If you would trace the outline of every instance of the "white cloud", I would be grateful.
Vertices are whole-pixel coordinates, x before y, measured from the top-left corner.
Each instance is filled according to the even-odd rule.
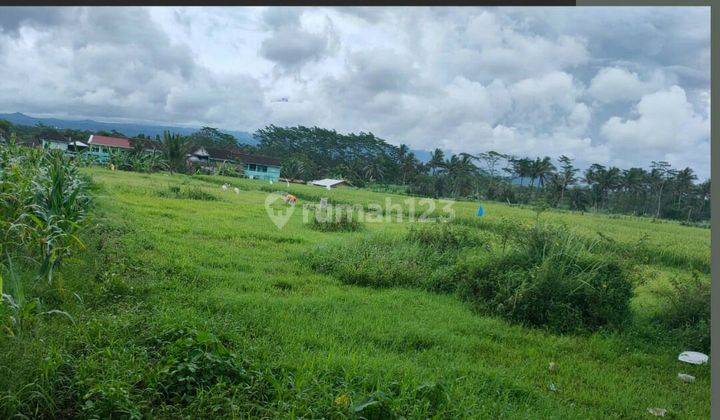
[[[58,8],[0,9],[0,112],[24,112],[32,114],[204,125],[252,131],[268,124],[317,125],[341,131],[370,131],[392,143],[427,149],[440,146],[455,151],[480,152],[491,149],[525,156],[569,154],[588,162],[645,166],[652,160],[671,158],[700,169],[709,161],[709,8],[319,8],[118,8]],[[96,22],[113,22],[111,31]]]
[[[612,67],[608,67],[600,70],[592,80],[588,89],[588,93],[594,98],[602,102],[607,103],[619,101],[633,101],[639,99],[645,94],[658,90],[666,85],[666,81],[663,75],[658,72],[655,73],[650,80],[641,81],[638,74],[622,68]]]
[[[673,86],[668,89],[645,95],[636,106],[637,117],[625,119],[616,116],[609,119],[602,127],[602,134],[608,139],[608,143],[621,160],[627,162],[631,159],[659,160],[664,159],[672,161],[673,157],[693,155],[700,161],[707,161],[709,157],[709,147],[710,120],[697,114],[687,99],[685,91],[680,86]]]

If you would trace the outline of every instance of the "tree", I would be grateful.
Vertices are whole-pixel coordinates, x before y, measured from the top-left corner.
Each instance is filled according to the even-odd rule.
[[[223,148],[237,147],[237,139],[231,135],[220,131],[216,128],[205,126],[189,136],[189,141],[194,144],[199,146],[203,146]]]
[[[561,170],[559,174],[559,178],[560,194],[559,198],[556,204],[563,200],[566,189],[577,182],[576,174],[579,170],[573,166],[572,159],[565,155],[561,155],[558,160],[560,162],[561,166],[560,165]]]
[[[290,158],[283,162],[281,169],[281,173],[285,178],[294,179],[304,179],[305,171],[305,165],[303,161],[299,159],[295,158]]]
[[[384,175],[384,170],[383,166],[380,162],[374,161],[368,164],[365,169],[365,176],[369,182],[379,181],[383,179]]]
[[[449,179],[450,187],[452,192],[455,197],[463,196],[467,196],[471,193],[473,176],[477,174],[477,167],[472,163],[473,155],[462,153],[458,155],[452,155],[450,159],[445,163],[444,168],[446,174]]]
[[[186,138],[177,134],[172,134],[168,131],[164,131],[161,146],[163,154],[168,163],[168,167],[171,173],[175,171],[180,172],[184,171],[186,164],[186,158],[189,148],[189,144]]]
[[[532,172],[532,167],[533,161],[528,158],[522,158],[520,159],[512,158],[511,163],[512,169],[512,173],[520,178],[520,186],[522,186],[524,178],[531,176]]]
[[[556,167],[551,163],[551,158],[546,156],[542,159],[538,158],[533,163],[531,167],[531,172],[533,179],[537,178],[540,188],[544,187],[546,181],[550,175],[555,172]]]
[[[491,178],[495,178],[497,175],[497,171],[496,167],[499,161],[503,159],[508,159],[507,155],[499,153],[495,151],[490,151],[482,153],[478,156],[480,160],[484,161],[486,170],[488,174]]]
[[[2,119],[4,120],[0,120],[0,140],[8,140],[12,131],[13,125],[9,121]]]
[[[655,187],[657,198],[657,204],[655,216],[656,218],[660,218],[661,214],[661,206],[663,191],[669,179],[676,173],[671,169],[671,165],[665,161],[652,161],[650,176],[651,181]]]
[[[438,169],[442,168],[445,162],[445,158],[444,153],[441,149],[437,148],[432,152],[430,159],[428,163],[428,167],[430,168],[432,175],[436,175]]]

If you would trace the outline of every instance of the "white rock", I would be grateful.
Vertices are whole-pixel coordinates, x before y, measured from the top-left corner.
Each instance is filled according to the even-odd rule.
[[[695,377],[691,375],[682,373],[678,373],[678,379],[679,379],[684,382],[689,383],[693,382],[695,381]]]
[[[707,355],[699,352],[690,351],[686,351],[679,354],[678,359],[679,360],[684,362],[698,365],[707,363],[709,359]]]
[[[655,416],[664,417],[667,412],[667,410],[663,408],[648,408],[648,412],[653,415]]]
[[[237,194],[241,193],[240,192],[239,188],[235,187],[234,190],[235,193]]]

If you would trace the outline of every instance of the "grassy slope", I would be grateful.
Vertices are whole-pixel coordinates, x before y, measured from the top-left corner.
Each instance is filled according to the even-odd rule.
[[[113,244],[110,250],[88,250],[87,257],[67,267],[65,275],[68,290],[80,289],[88,273],[102,272],[105,277],[117,278],[86,296],[79,290],[80,299],[69,299],[69,290],[56,299],[78,318],[74,327],[59,318],[41,322],[35,335],[11,347],[3,345],[2,365],[18,372],[16,382],[0,379],[0,386],[11,388],[28,381],[40,364],[50,373],[62,370],[64,358],[72,357],[75,378],[88,378],[127,392],[132,406],[132,388],[148,362],[134,337],[148,331],[176,325],[193,326],[226,336],[232,346],[260,363],[293,371],[294,376],[281,378],[279,388],[287,390],[267,408],[266,415],[319,415],[318,407],[329,407],[336,396],[347,393],[355,402],[376,388],[387,391],[397,385],[401,395],[394,404],[399,412],[410,415],[540,417],[641,417],[648,407],[664,407],[683,417],[707,417],[709,413],[710,368],[684,365],[676,361],[678,349],[651,349],[626,343],[618,335],[560,336],[515,326],[498,319],[479,316],[453,297],[412,290],[351,287],[310,271],[299,257],[308,246],[338,235],[355,236],[363,233],[320,233],[303,226],[299,210],[283,230],[278,230],[267,217],[263,206],[266,184],[244,180],[226,179],[244,190],[237,195],[204,181],[164,174],[142,175],[93,169],[92,176],[100,185],[96,202],[103,221],[128,234],[117,237],[108,235]],[[632,243],[647,232],[649,244],[679,255],[708,260],[710,231],[636,219],[549,212],[542,217],[563,222],[593,236],[598,229],[621,242]],[[365,191],[342,190],[322,191],[315,187],[275,186],[297,193],[301,200],[323,196],[346,203],[383,202],[385,196]],[[452,401],[439,414],[413,406],[410,391],[424,382],[442,383]],[[154,192],[182,182],[198,185],[220,197],[220,201],[193,201],[158,197]],[[486,205],[487,218],[506,216],[527,222],[534,218],[533,211],[491,203]],[[472,216],[476,203],[456,203],[457,214]],[[646,268],[667,275],[686,271],[660,264]],[[680,370],[698,376],[694,384],[684,384],[675,378]],[[368,224],[369,229],[405,230],[405,224]],[[547,372],[550,360],[560,365],[556,373]],[[103,253],[112,253],[116,260],[102,260]],[[640,296],[639,304],[652,302]],[[394,196],[398,203],[407,197]]]

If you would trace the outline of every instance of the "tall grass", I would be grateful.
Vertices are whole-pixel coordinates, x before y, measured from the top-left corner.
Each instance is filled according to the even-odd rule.
[[[436,291],[456,294],[483,312],[498,315],[519,323],[560,332],[570,332],[620,326],[630,318],[629,302],[632,295],[632,285],[625,265],[612,256],[595,254],[592,245],[563,227],[539,223],[529,229],[512,230],[509,237],[502,236],[508,231],[487,232],[456,224],[437,223],[411,228],[404,238],[375,235],[349,242],[321,245],[307,260],[316,270],[334,275],[346,283],[380,287],[396,286],[415,287]]]

